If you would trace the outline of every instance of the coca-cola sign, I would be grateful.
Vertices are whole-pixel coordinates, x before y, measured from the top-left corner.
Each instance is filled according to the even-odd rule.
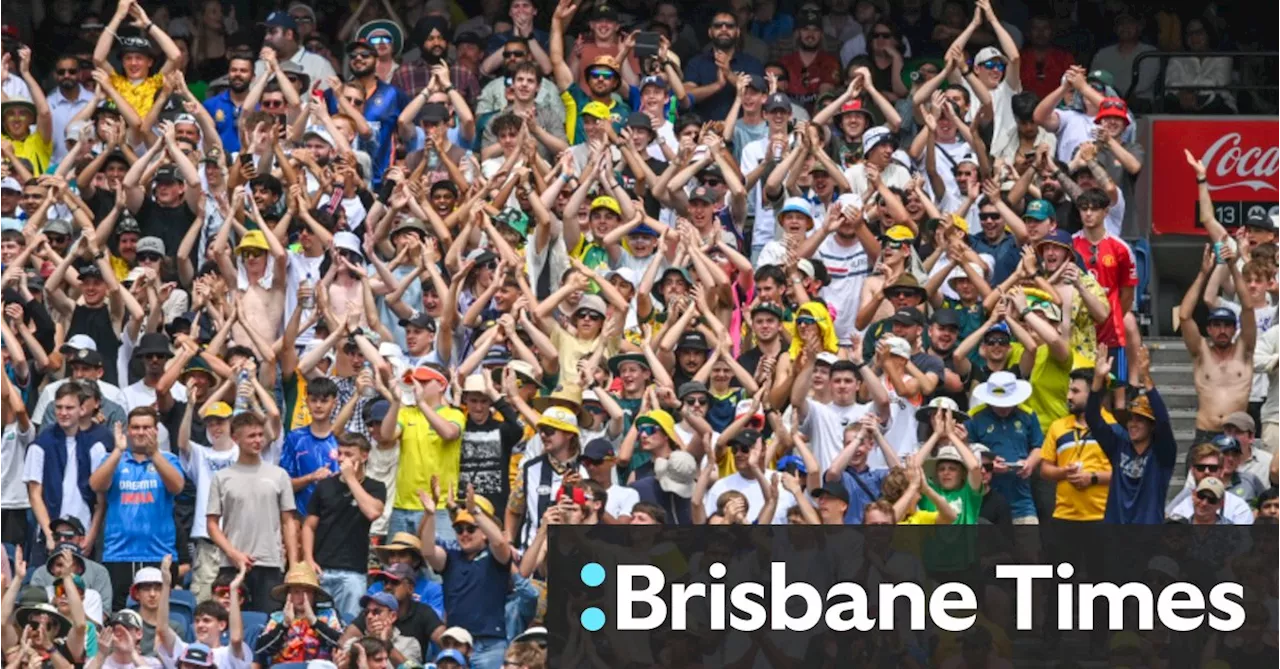
[[[1198,220],[1198,197],[1194,173],[1182,157],[1183,148],[1200,157],[1207,170],[1206,177],[1218,220],[1228,226],[1241,225],[1250,211],[1274,212],[1280,199],[1278,179],[1280,175],[1280,123],[1275,120],[1245,120],[1218,117],[1214,118],[1152,118],[1151,142],[1148,146],[1147,164],[1151,170],[1151,203],[1153,231],[1164,234],[1205,234]]]

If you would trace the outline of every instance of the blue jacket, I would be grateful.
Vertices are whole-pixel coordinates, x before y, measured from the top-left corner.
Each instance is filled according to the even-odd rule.
[[[1122,426],[1106,422],[1101,413],[1101,404],[1105,392],[1091,392],[1087,403],[1084,417],[1094,437],[1111,462],[1112,474],[1104,521],[1108,524],[1163,524],[1166,495],[1176,462],[1177,445],[1172,429],[1169,413],[1158,391],[1153,389],[1146,394],[1155,418],[1148,447],[1142,454],[1137,453],[1126,429]]]
[[[61,518],[61,506],[63,495],[63,478],[67,465],[66,434],[58,424],[54,424],[38,433],[34,443],[44,452],[42,479],[42,489],[45,506],[51,519]],[[106,445],[114,444],[114,438],[104,425],[96,425],[90,429],[78,431],[75,437],[76,447],[77,482],[82,498],[91,510],[95,510],[97,497],[89,485],[89,478],[93,470],[91,451],[94,444],[99,443]]]
[[[656,477],[650,476],[638,479],[629,486],[636,491],[641,501],[654,504],[664,509],[667,514],[666,524],[692,525],[691,500],[665,491],[660,486]]]

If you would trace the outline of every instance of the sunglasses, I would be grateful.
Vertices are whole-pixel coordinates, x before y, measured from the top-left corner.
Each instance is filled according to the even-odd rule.
[[[715,179],[704,179],[701,183],[705,186],[715,188],[713,187],[718,187],[724,184],[723,180]]]
[[[997,59],[990,59],[980,64],[980,67],[1001,72],[1005,71],[1007,66],[1004,61]]]
[[[78,538],[80,535],[74,531],[58,531],[54,533],[55,538],[63,541],[72,540]]]
[[[469,534],[476,532],[478,529],[476,525],[464,524],[460,524],[453,527],[455,531],[458,535]]]
[[[53,233],[44,233],[49,242],[54,244],[58,244],[65,243],[69,241],[69,236],[61,234]]]
[[[804,325],[817,325],[817,320],[811,317],[800,317],[795,320],[797,326]]]
[[[998,212],[980,212],[979,216],[981,220],[998,220],[1001,218],[1001,214]]]
[[[524,50],[511,50],[503,52],[503,58],[523,58],[527,56],[529,52]]]
[[[908,297],[916,294],[913,291],[905,290],[884,291],[885,298],[894,299]]]
[[[80,68],[59,68],[54,71],[58,76],[65,75],[78,75],[80,71]]]
[[[345,100],[350,104],[356,107],[360,107],[364,104],[365,100],[361,98],[349,97],[344,97]]]
[[[307,15],[303,15],[299,16],[292,16],[295,22],[302,24],[303,23],[309,24],[314,22],[314,20],[311,16]]]
[[[142,356],[145,360],[163,360],[168,358],[169,356],[159,353],[149,353]]]
[[[159,262],[164,258],[161,255],[152,253],[141,253],[136,255],[139,262]]]
[[[612,70],[604,68],[599,69],[595,69],[589,70],[587,74],[589,78],[608,80],[612,80],[617,74]]]
[[[538,431],[539,435],[545,439],[554,436],[557,431],[554,427],[544,426],[540,427]]]
[[[604,321],[604,316],[596,312],[583,310],[576,314],[576,319],[581,319],[585,318],[594,321]]]
[[[1124,103],[1116,101],[1106,101],[1100,104],[1100,109],[1115,109],[1126,110],[1126,106]]]
[[[688,405],[695,406],[707,406],[709,402],[708,398],[701,396],[694,396],[683,399],[683,402]]]
[[[1194,469],[1199,472],[1208,472],[1217,471],[1221,468],[1221,464],[1211,464],[1205,463],[1201,464],[1199,463],[1194,465],[1193,464]]]
[[[1006,338],[992,338],[984,340],[984,344],[988,346],[1010,346],[1010,339]]]
[[[55,597],[62,597],[66,595],[66,587],[60,582],[55,584],[54,591]],[[83,594],[84,589],[77,586],[76,588],[79,593]]]
[[[713,22],[710,26],[714,29],[730,29],[738,27],[735,22],[727,21],[720,21],[718,22]]]
[[[359,51],[354,51],[349,54],[349,58],[353,60],[358,59],[371,59],[375,57],[374,53],[368,51],[363,50]]]
[[[655,434],[659,428],[654,425],[644,425],[637,428],[637,430],[641,435],[648,436]]]
[[[1196,494],[1196,498],[1201,501],[1211,504],[1216,504],[1219,500],[1216,496],[1211,493],[1206,491],[1203,491]]]
[[[894,241],[890,240],[883,243],[883,247],[889,249],[898,250],[903,248],[907,246],[907,243],[902,241]]]
[[[283,100],[265,99],[260,101],[260,106],[265,109],[280,109],[285,107],[287,103]]]
[[[241,255],[247,258],[256,258],[265,256],[266,252],[260,249],[251,249],[242,251]]]

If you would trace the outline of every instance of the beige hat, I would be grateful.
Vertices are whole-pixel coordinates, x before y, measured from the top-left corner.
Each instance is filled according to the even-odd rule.
[[[1215,477],[1207,477],[1198,483],[1195,490],[1197,494],[1203,491],[1207,491],[1211,493],[1220,501],[1224,498],[1226,490],[1222,481]]]
[[[451,639],[459,643],[474,647],[473,637],[467,630],[461,627],[454,626],[447,629],[442,633],[441,639]]]
[[[486,394],[487,390],[485,380],[482,374],[476,373],[466,377],[463,386],[463,394],[470,393],[475,393]]]

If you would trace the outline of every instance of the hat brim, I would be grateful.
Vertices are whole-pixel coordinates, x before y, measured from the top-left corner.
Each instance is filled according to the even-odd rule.
[[[167,348],[163,349],[155,348],[142,348],[134,351],[133,356],[135,358],[140,358],[154,354],[161,354],[168,358],[174,357],[173,352]]]
[[[550,417],[543,415],[536,424],[539,427],[547,426],[562,431],[578,435],[580,435],[580,429],[578,426]]]
[[[541,396],[533,399],[530,405],[533,409],[541,414],[551,407],[559,407],[564,408],[575,413],[580,425],[589,422],[591,414],[580,403],[576,403],[571,400],[561,397]]]
[[[617,376],[620,374],[620,369],[621,365],[629,362],[641,365],[647,369],[651,370],[651,366],[646,358],[641,354],[623,354],[609,359],[607,365],[612,375]]]
[[[423,560],[422,552],[419,548],[406,544],[400,544],[392,543],[392,544],[377,546],[373,547],[373,551],[379,558],[385,562],[385,557],[394,552],[408,552],[416,554],[419,560]]]
[[[28,111],[33,117],[37,115],[37,109],[33,102],[22,100],[9,100],[0,105],[0,116],[12,109],[20,109]]]
[[[1010,408],[1018,406],[1025,402],[1032,394],[1031,384],[1020,379],[1015,382],[1015,386],[1012,393],[1001,395],[996,395],[990,392],[990,388],[987,383],[977,386],[972,395],[973,404],[983,404],[994,407],[1005,408]]]
[[[376,20],[365,24],[358,30],[355,42],[368,42],[370,34],[379,30],[384,30],[391,36],[393,52],[396,56],[400,55],[403,49],[404,39],[404,34],[399,25],[394,22],[386,20]]]
[[[939,408],[926,406],[916,410],[915,417],[918,423],[927,424],[932,420],[932,416]],[[969,420],[969,415],[963,411],[957,409],[949,410],[952,414],[953,419],[960,423]]]
[[[331,602],[332,598],[330,594],[317,584],[291,583],[283,583],[272,588],[271,595],[275,600],[285,601],[289,589],[295,587],[308,589],[314,593],[317,602]]]
[[[54,617],[59,623],[59,637],[65,636],[71,631],[72,625],[71,621],[50,605],[46,604],[45,606],[28,606],[17,609],[16,618],[20,627],[24,628],[27,626],[31,616],[38,614],[47,614]]]

